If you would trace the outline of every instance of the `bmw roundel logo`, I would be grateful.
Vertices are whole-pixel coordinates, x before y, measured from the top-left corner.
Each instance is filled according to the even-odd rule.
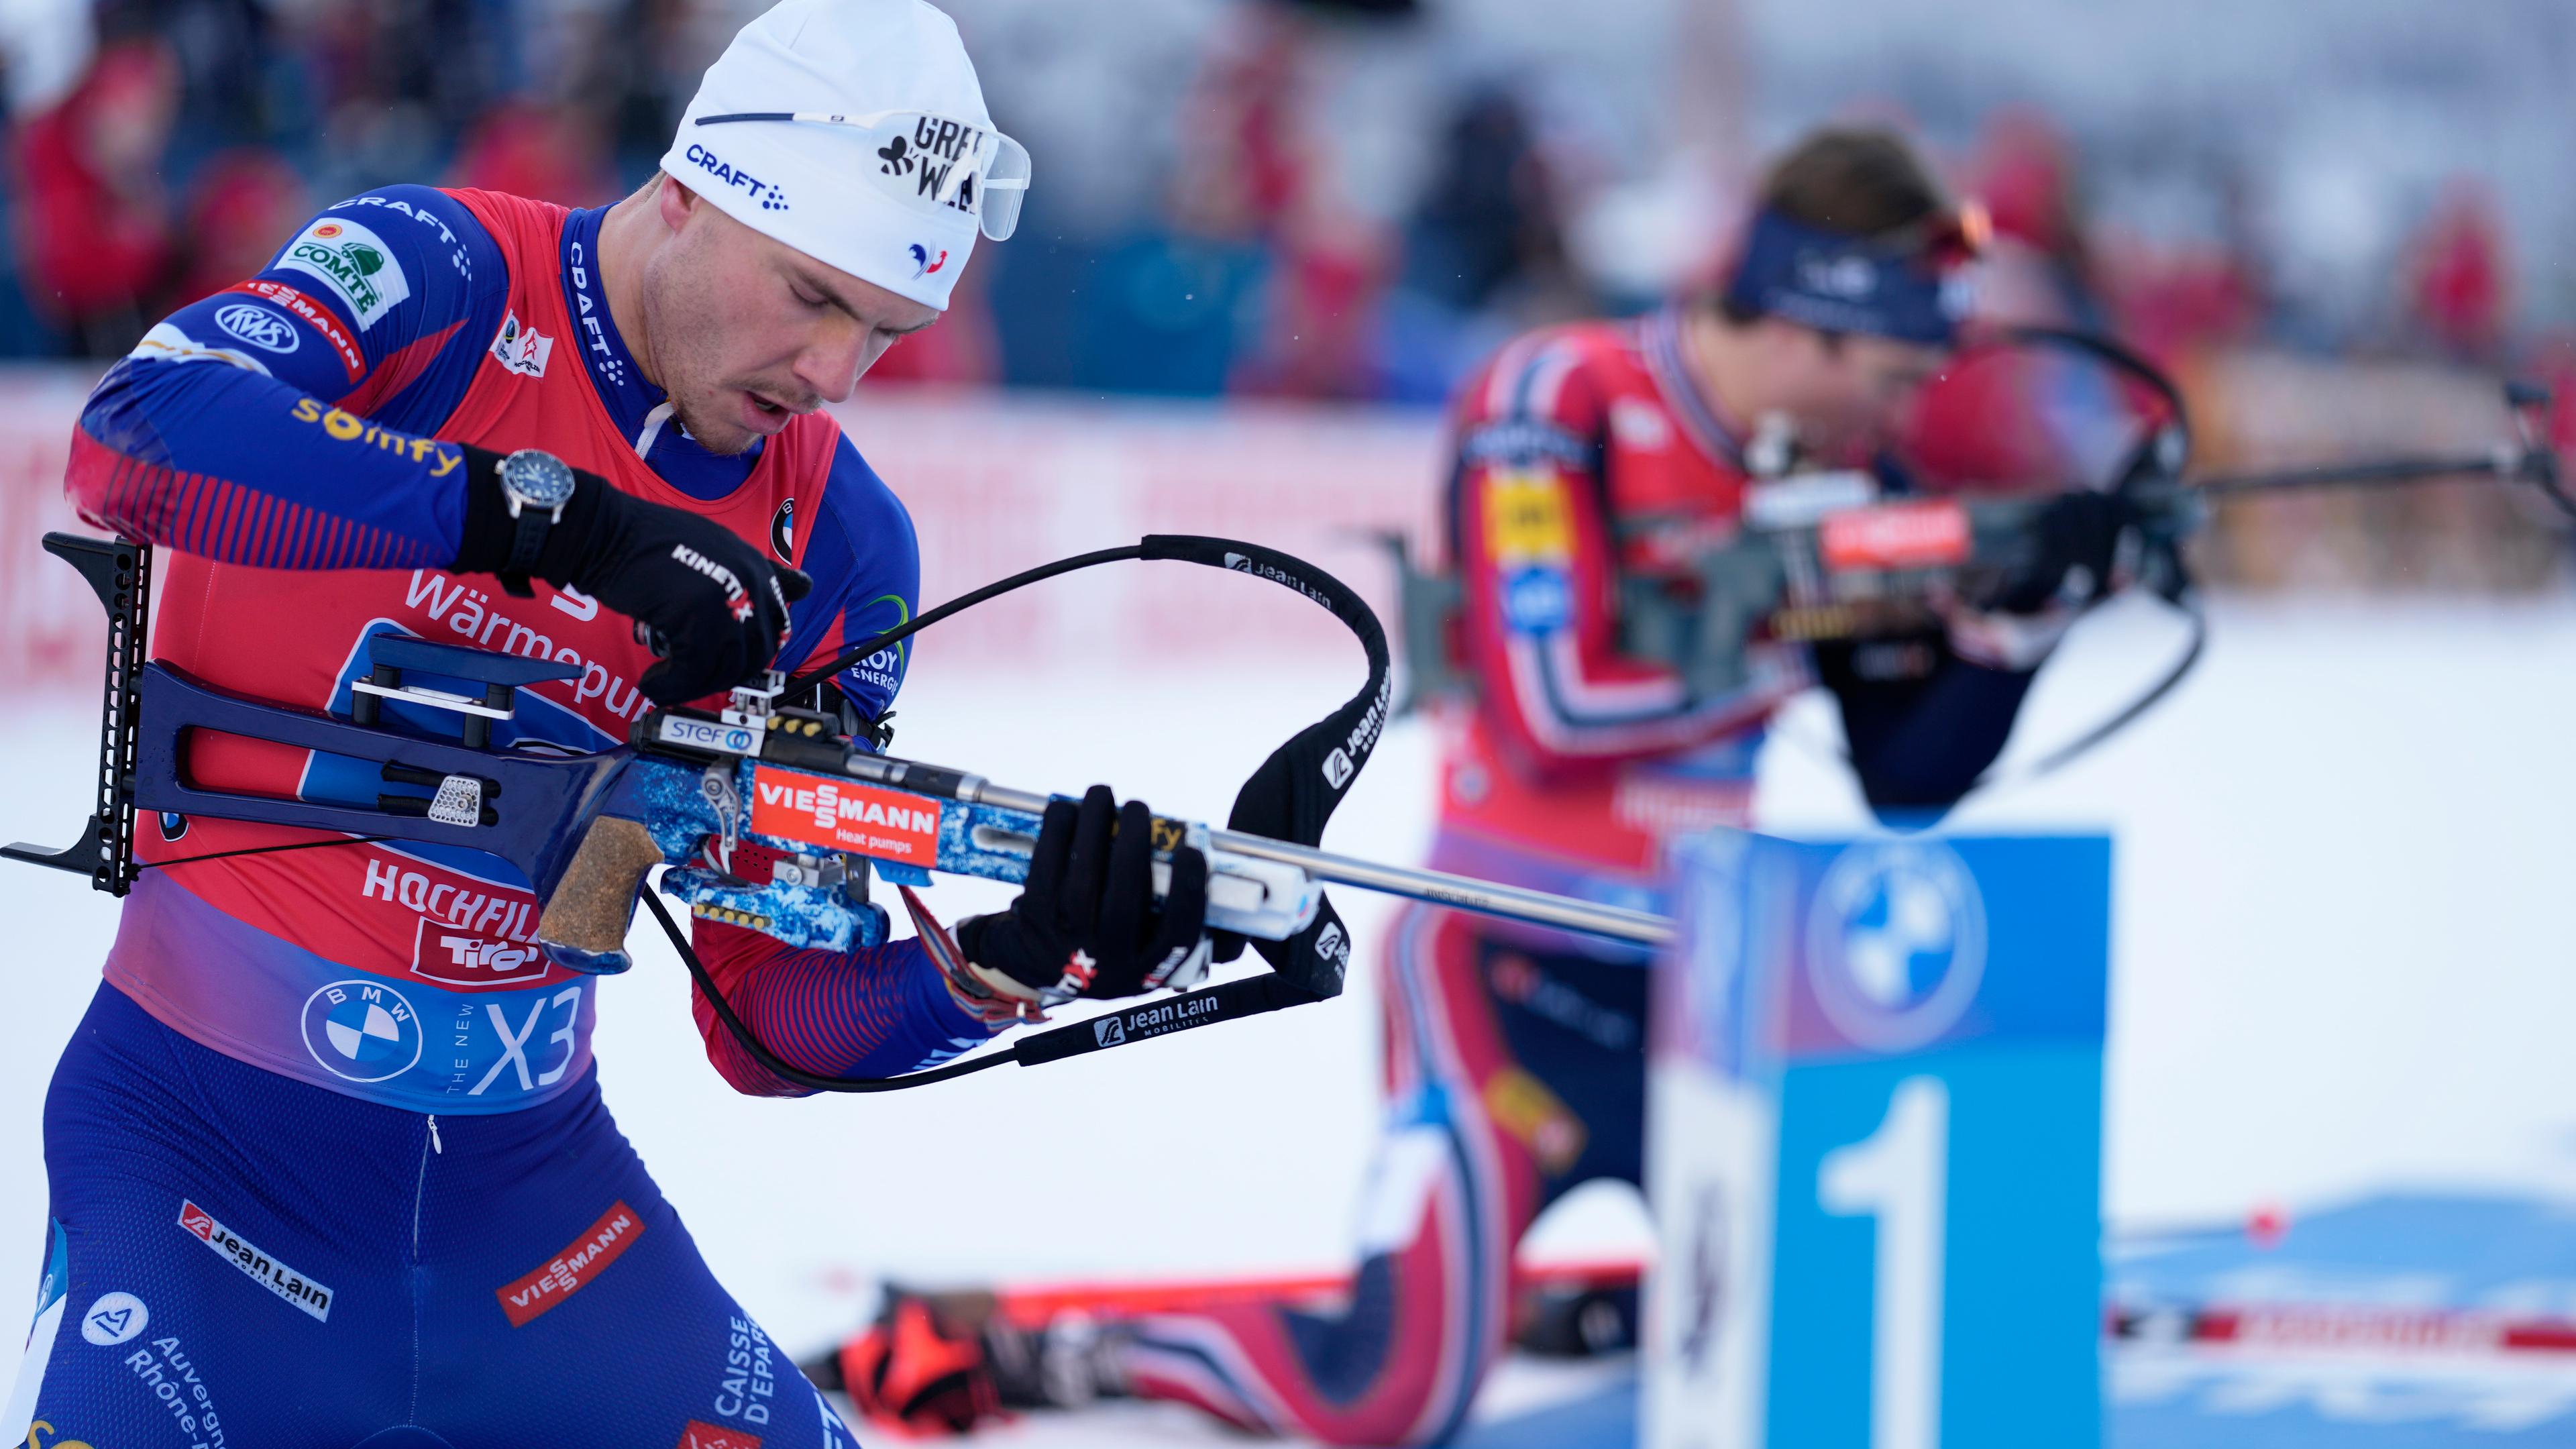
[[[770,542],[774,553],[781,562],[793,563],[793,517],[795,501],[792,497],[785,499],[770,523]]]
[[[1858,1045],[1882,1051],[1910,1050],[1936,1039],[1958,1022],[1974,999],[1986,961],[1987,925],[1980,893],[1963,859],[1937,841],[1907,840],[1856,843],[1833,860],[1819,884],[1808,922],[1806,962],[1815,997],[1828,1019]]]
[[[271,310],[253,303],[243,302],[218,308],[214,319],[218,327],[235,338],[272,353],[289,354],[296,350],[300,343],[292,323]]]
[[[411,1069],[420,1060],[425,1040],[421,1022],[408,1000],[388,984],[369,980],[346,980],[322,986],[309,996],[302,1013],[303,1038],[309,1053],[323,1068],[346,1080],[367,1083],[386,1081]]]

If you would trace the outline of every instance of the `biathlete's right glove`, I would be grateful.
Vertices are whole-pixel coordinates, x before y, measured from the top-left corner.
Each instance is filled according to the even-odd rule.
[[[768,665],[786,639],[789,605],[811,590],[807,575],[772,562],[760,548],[704,516],[625,494],[597,475],[574,469],[575,489],[545,539],[530,574],[558,587],[573,587],[637,622],[639,636],[663,656],[638,681],[643,692],[658,705],[679,704],[742,684]],[[498,479],[499,453],[467,446],[469,478],[463,536],[452,570],[497,574],[509,561],[517,527]]]
[[[1207,879],[1206,857],[1193,847],[1172,852],[1168,890],[1159,902],[1153,893],[1153,816],[1141,800],[1119,806],[1107,786],[1093,786],[1079,803],[1055,800],[1047,807],[1023,891],[1007,912],[964,919],[954,931],[960,951],[988,986],[1048,1007],[1076,997],[1115,998],[1194,983],[1209,957],[1203,938]]]
[[[2051,500],[2030,522],[2029,554],[1987,601],[1974,605],[1951,597],[1935,600],[1945,619],[1950,647],[1959,657],[1986,667],[2015,672],[2034,670],[2057,645],[2080,612],[2114,590],[2121,538],[2138,521],[2133,502],[2118,494],[2077,487]]]

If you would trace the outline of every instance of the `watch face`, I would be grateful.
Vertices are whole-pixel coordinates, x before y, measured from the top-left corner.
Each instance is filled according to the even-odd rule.
[[[522,449],[504,457],[497,471],[504,488],[524,505],[550,509],[562,507],[572,497],[575,485],[573,472],[561,459],[540,450]]]

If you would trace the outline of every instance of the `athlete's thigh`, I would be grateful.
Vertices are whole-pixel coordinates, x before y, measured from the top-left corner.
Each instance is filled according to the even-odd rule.
[[[1529,1212],[1594,1177],[1639,1182],[1642,1169],[1648,967],[1640,961],[1602,958],[1553,935],[1505,927],[1449,912],[1426,911],[1401,917],[1390,952],[1388,993],[1390,1088],[1398,1102],[1427,1084],[1455,1108],[1467,1104],[1514,1161],[1514,1179],[1524,1170],[1533,1178]]]
[[[512,1124],[443,1121],[452,1173],[460,1157],[483,1181],[454,1180],[431,1198],[423,1237],[439,1282],[425,1319],[426,1365],[421,1422],[461,1449],[520,1449],[539,1442],[560,1449],[753,1449],[853,1449],[855,1441],[784,1352],[717,1282],[681,1221],[600,1110],[533,1162],[506,1146],[486,1152],[477,1141]]]
[[[53,1221],[49,1223],[37,1314],[7,1415],[0,1417],[0,1444],[246,1444],[298,1449],[343,1449],[403,1415],[409,1367],[409,1301],[400,1284],[362,1282],[346,1256],[295,1231],[240,1184],[177,1185],[83,1173],[67,1192],[58,1157]],[[196,1197],[222,1202],[229,1218],[219,1218]]]

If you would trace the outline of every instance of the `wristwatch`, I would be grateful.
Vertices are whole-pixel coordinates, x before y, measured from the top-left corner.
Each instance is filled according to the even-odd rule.
[[[528,580],[551,529],[574,494],[577,480],[572,469],[558,457],[537,448],[522,448],[501,459],[495,473],[516,526],[508,561],[497,573],[507,593],[522,598],[534,595]]]

